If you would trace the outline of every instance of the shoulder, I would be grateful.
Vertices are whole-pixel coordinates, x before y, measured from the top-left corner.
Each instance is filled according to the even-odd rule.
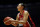
[[[29,12],[25,10],[24,9],[24,14],[29,14]]]

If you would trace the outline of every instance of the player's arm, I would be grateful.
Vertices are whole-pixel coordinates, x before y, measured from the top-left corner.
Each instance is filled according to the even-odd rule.
[[[26,23],[28,19],[28,15],[29,15],[28,11],[24,13],[24,15],[23,19],[24,23]]]
[[[27,23],[25,22],[29,19],[28,18],[29,13],[28,12],[24,12],[23,19],[24,20],[18,22],[22,24]]]

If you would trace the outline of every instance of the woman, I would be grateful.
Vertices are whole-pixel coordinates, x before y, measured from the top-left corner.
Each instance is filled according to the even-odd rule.
[[[11,24],[17,26],[18,25],[20,27],[31,27],[28,21],[28,15],[30,18],[28,11],[25,11],[24,9],[25,7],[23,3],[20,3],[20,5],[19,3],[17,7],[18,11],[20,11],[17,15],[16,21],[17,19],[18,21],[19,22],[15,22],[14,24]]]

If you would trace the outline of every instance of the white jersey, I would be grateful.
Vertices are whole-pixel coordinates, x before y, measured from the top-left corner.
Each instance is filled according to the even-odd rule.
[[[26,14],[28,14],[26,18],[28,18],[29,13],[27,13],[29,12],[24,10],[23,16]],[[23,26],[23,24],[19,24],[19,26]],[[19,14],[21,13],[18,13],[18,17],[19,19]],[[21,17],[20,21],[22,19]],[[28,21],[27,20],[27,22],[28,22]]]

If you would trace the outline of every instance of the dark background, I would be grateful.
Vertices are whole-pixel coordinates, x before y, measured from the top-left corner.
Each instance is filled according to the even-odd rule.
[[[36,26],[36,27],[40,27],[40,21],[39,23],[40,19],[40,2],[37,2],[37,0],[0,0],[0,27],[14,27],[11,25],[8,26],[3,23],[4,18],[8,16],[12,17],[12,18],[16,19],[17,12],[18,14],[17,8],[16,8],[18,3],[25,3],[26,5],[25,11],[26,10],[28,10],[30,15]]]

